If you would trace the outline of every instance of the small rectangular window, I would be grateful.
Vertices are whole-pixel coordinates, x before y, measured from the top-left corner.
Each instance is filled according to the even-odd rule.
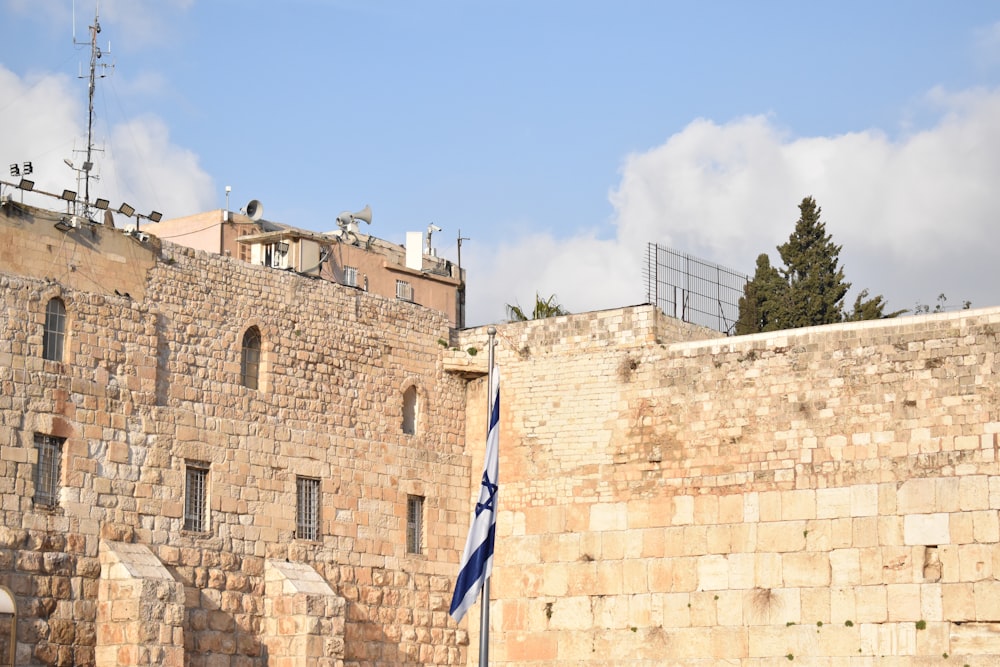
[[[352,266],[345,266],[343,271],[344,279],[344,285],[349,286],[356,287],[358,286],[357,277],[357,268]]]
[[[62,300],[58,298],[53,298],[47,303],[45,323],[43,333],[43,359],[58,361],[63,361],[63,353],[66,323],[66,313],[65,306]]]
[[[402,280],[396,280],[396,287],[397,299],[408,301],[413,301],[413,294],[412,287],[409,282]]]
[[[407,531],[406,535],[407,545],[407,552],[413,554],[423,554],[423,513],[424,497],[411,495],[407,497]]]
[[[33,501],[36,505],[53,507],[58,505],[61,482],[61,462],[64,439],[42,434],[35,434],[34,442],[37,453],[37,463],[35,469],[35,489]]]
[[[208,469],[207,464],[195,463],[188,463],[186,469],[185,503],[184,510],[184,529],[197,532],[206,532],[208,523],[207,518],[207,497]]]
[[[319,496],[320,480],[312,478],[297,477],[297,501],[296,524],[296,535],[297,539],[317,540],[319,533]]]

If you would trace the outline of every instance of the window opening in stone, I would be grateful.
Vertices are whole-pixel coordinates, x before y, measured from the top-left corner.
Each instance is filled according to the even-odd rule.
[[[259,383],[259,371],[261,351],[261,337],[260,330],[255,326],[247,329],[243,336],[241,360],[241,384],[252,389],[258,389]]]
[[[0,667],[14,667],[16,656],[16,640],[17,614],[16,601],[12,593],[7,587],[0,585]]]
[[[47,303],[43,340],[43,358],[49,360],[62,361],[64,345],[66,321],[66,310],[63,301],[59,298],[53,298]]]
[[[192,464],[188,463],[186,469],[185,501],[184,512],[184,529],[189,531],[204,532],[207,528],[207,494],[208,468],[202,464]]]
[[[352,266],[345,266],[343,272],[345,285],[354,287],[358,286],[357,277],[357,268]]]
[[[411,495],[407,497],[407,531],[406,535],[407,543],[407,552],[411,554],[423,554],[423,513],[424,497]]]
[[[35,434],[34,442],[37,453],[37,463],[35,469],[35,490],[33,500],[36,505],[52,507],[58,505],[60,488],[62,451],[64,439],[42,434]]]
[[[403,393],[402,418],[402,429],[404,434],[413,435],[416,433],[417,409],[417,390],[415,386],[409,386]]]
[[[297,477],[297,501],[296,524],[296,535],[297,539],[317,540],[319,532],[319,493],[320,483],[319,479],[303,477]]]

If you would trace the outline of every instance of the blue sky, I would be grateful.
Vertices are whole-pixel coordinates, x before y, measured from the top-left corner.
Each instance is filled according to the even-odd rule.
[[[469,324],[501,320],[505,303],[532,304],[535,292],[554,294],[572,312],[643,303],[642,259],[650,240],[752,274],[756,255],[766,251],[779,264],[775,248],[792,231],[802,196],[815,195],[852,283],[885,295],[891,308],[908,308],[946,293],[950,304],[1000,305],[992,261],[999,235],[992,194],[1000,178],[1000,6],[993,2],[821,3],[767,2],[360,2],[321,0],[106,0],[101,3],[102,49],[110,42],[114,73],[99,82],[96,105],[99,181],[93,191],[174,217],[223,206],[228,184],[234,210],[258,198],[267,218],[318,231],[331,230],[338,212],[373,206],[372,234],[402,244],[405,232],[441,226],[433,241],[440,254],[454,259],[457,232],[468,238],[461,255],[469,276]],[[85,144],[86,86],[77,76],[89,53],[71,43],[71,0],[0,0],[0,126],[19,130],[0,132],[0,163],[34,161],[37,181],[53,190],[74,185],[74,176],[61,161]],[[85,40],[95,7],[81,2],[76,7],[77,41]]]

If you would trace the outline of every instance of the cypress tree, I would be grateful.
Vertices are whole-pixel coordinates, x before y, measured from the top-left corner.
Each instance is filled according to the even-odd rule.
[[[851,285],[845,280],[844,271],[839,262],[840,245],[835,244],[820,218],[821,210],[812,197],[805,197],[799,205],[800,216],[788,241],[777,247],[784,265],[781,269],[772,267],[767,254],[760,254],[753,279],[748,282],[739,303],[739,314],[735,329],[737,335],[850,321],[894,317],[907,311],[883,312],[886,304],[881,294],[870,298],[867,288],[859,293],[851,312],[845,314],[844,299]]]
[[[842,246],[835,244],[820,218],[821,210],[812,197],[805,197],[799,205],[800,215],[793,232],[786,243],[777,248],[785,266],[782,272],[788,286],[788,310],[780,328],[792,328],[835,323],[843,320],[843,302],[851,284],[845,281],[843,268],[839,264],[839,255]]]

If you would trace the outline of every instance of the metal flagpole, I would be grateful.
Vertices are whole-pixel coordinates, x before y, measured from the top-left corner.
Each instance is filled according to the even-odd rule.
[[[481,601],[480,642],[479,657],[479,667],[488,667],[489,641],[489,614],[490,592],[490,575],[484,578]],[[493,407],[493,401],[494,347],[496,328],[490,325],[487,330],[488,338],[488,359],[487,396],[487,437],[489,437],[490,423]],[[497,507],[495,500],[493,512],[496,517]]]

